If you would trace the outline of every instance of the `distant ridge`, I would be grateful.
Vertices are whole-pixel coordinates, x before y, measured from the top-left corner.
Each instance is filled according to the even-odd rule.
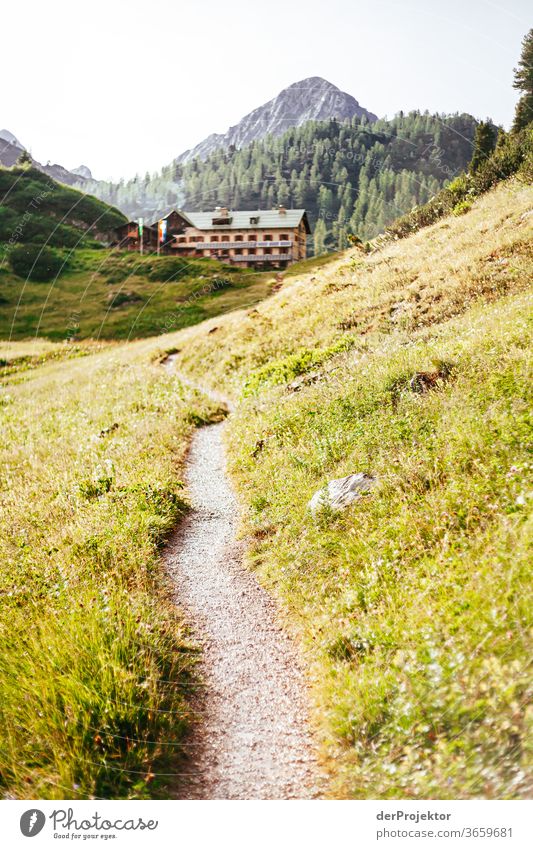
[[[82,165],[71,171],[58,164],[51,164],[43,165],[32,157],[33,165],[39,170],[58,181],[67,185],[77,185],[81,188],[83,183],[90,180],[93,180],[91,172],[87,166]],[[23,151],[27,150],[23,144],[19,141],[15,135],[8,130],[2,129],[0,132],[0,166],[9,168],[16,164],[19,157]]]

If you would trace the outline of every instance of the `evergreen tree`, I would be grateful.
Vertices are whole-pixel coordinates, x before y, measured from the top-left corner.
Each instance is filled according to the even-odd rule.
[[[525,127],[533,121],[533,28],[526,35],[523,40],[521,57],[514,72],[514,79],[513,86],[523,93],[517,104],[513,126],[513,131],[519,131]]]
[[[472,158],[469,169],[472,174],[476,173],[479,169],[487,160],[495,149],[497,138],[497,134],[496,129],[490,121],[480,122],[477,127],[474,138],[474,149]]]
[[[24,149],[19,156],[16,161],[17,166],[27,166],[32,164],[32,158],[28,152]]]
[[[316,224],[313,235],[314,243],[314,254],[318,256],[326,251],[326,244],[327,229],[325,223],[322,219],[319,219]]]

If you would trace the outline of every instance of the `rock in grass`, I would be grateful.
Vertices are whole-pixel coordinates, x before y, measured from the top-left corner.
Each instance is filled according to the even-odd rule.
[[[322,509],[329,509],[333,511],[341,511],[374,487],[377,479],[364,473],[355,473],[339,479],[331,480],[326,486],[314,493],[307,507],[314,516]]]

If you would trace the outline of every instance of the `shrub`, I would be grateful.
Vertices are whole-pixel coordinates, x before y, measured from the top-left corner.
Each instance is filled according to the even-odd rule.
[[[459,216],[464,214],[468,212],[472,207],[472,202],[467,200],[463,200],[456,204],[451,212],[455,216]]]
[[[470,188],[470,181],[468,175],[462,174],[449,183],[445,191],[454,197],[458,201],[464,199]]]
[[[45,282],[57,277],[64,269],[65,263],[61,254],[53,249],[36,245],[19,245],[12,250],[9,257],[11,267],[15,274],[22,278]]]
[[[250,373],[243,386],[243,396],[247,397],[256,394],[266,387],[287,383],[296,377],[322,365],[327,360],[351,348],[355,344],[355,340],[352,336],[340,340],[325,348],[302,348],[290,355],[272,361]]]

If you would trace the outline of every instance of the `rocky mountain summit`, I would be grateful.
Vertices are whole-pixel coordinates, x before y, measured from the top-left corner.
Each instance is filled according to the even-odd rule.
[[[73,169],[69,172],[83,179],[90,180],[94,179],[91,171],[87,166],[83,164]]]
[[[300,126],[309,121],[335,118],[342,120],[364,116],[371,122],[377,120],[377,116],[362,107],[355,98],[321,77],[310,77],[293,84],[283,90],[273,99],[255,109],[224,134],[211,134],[196,146],[177,157],[177,163],[184,163],[196,157],[204,159],[215,150],[232,146],[239,148],[268,135],[280,136],[291,127]]]
[[[1,147],[1,142],[5,142],[16,147],[23,149],[24,146],[22,144],[10,131],[6,129],[2,129],[0,132],[0,145]]]

